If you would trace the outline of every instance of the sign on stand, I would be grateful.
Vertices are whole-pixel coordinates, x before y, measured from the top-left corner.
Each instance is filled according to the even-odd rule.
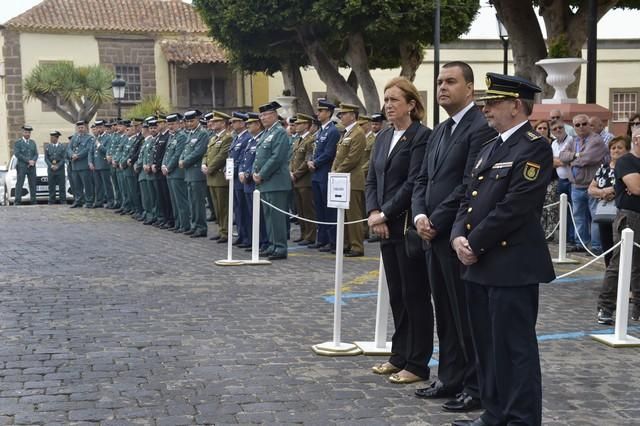
[[[328,193],[327,206],[334,208],[349,209],[350,195],[350,173],[328,173]]]

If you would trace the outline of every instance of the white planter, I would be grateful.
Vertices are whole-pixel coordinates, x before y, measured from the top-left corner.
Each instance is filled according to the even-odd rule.
[[[293,96],[280,96],[276,97],[276,101],[282,106],[281,110],[280,115],[285,118],[290,118],[296,114],[295,101],[297,98]]]
[[[555,93],[552,99],[546,99],[542,100],[542,104],[554,104],[577,103],[577,99],[573,98],[568,98],[566,91],[567,87],[574,82],[575,78],[574,73],[581,64],[586,63],[586,60],[579,58],[555,58],[541,60],[535,63],[547,72],[546,83],[555,88]]]

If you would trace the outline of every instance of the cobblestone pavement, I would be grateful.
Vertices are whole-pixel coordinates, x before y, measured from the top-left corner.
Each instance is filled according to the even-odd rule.
[[[47,424],[162,425],[259,423],[270,424],[412,424],[443,425],[461,416],[441,412],[442,401],[423,401],[412,396],[414,389],[424,384],[398,386],[370,373],[370,367],[383,358],[361,356],[332,358],[314,355],[309,346],[331,339],[333,304],[326,302],[333,289],[334,257],[306,249],[291,251],[289,259],[269,266],[219,267],[212,262],[226,257],[226,246],[163,231],[103,210],[69,209],[62,206],[0,207],[0,424]],[[627,425],[640,423],[640,373],[637,368],[640,349],[613,349],[589,339],[588,332],[607,329],[596,324],[594,302],[603,267],[583,270],[578,277],[542,286],[538,327],[543,373],[545,425]],[[378,265],[377,245],[368,245],[365,258],[345,259],[342,337],[344,342],[373,339]],[[640,326],[631,322],[631,333],[640,334]],[[248,259],[247,253],[234,249],[235,256]]]

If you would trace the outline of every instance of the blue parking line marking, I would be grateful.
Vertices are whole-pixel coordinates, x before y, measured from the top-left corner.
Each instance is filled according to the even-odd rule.
[[[549,283],[550,284],[568,283],[582,281],[591,281],[602,280],[604,274],[602,275],[579,276],[573,277],[567,277],[559,279],[557,279]]]

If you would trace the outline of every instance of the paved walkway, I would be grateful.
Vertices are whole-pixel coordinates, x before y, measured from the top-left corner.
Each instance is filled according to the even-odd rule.
[[[333,305],[329,302],[333,286],[334,257],[306,249],[292,251],[288,260],[261,267],[217,267],[212,262],[226,257],[226,246],[202,239],[195,240],[147,226],[105,210],[70,209],[60,206],[0,207],[0,424],[52,424],[157,425],[257,423],[274,424],[443,425],[461,416],[441,412],[440,402],[414,399],[412,390],[425,384],[397,386],[370,372],[370,366],[382,358],[360,356],[341,358],[320,357],[312,353],[309,346],[331,339]],[[578,277],[542,286],[538,329],[542,359],[545,425],[627,425],[640,423],[640,373],[637,368],[640,349],[612,349],[592,340],[584,334],[607,329],[595,324],[595,296],[603,270],[600,266],[582,271]],[[377,245],[367,245],[367,257],[344,260],[343,341],[373,340],[378,264]],[[640,324],[631,323],[633,333],[640,335]],[[248,253],[233,250],[246,259]]]

